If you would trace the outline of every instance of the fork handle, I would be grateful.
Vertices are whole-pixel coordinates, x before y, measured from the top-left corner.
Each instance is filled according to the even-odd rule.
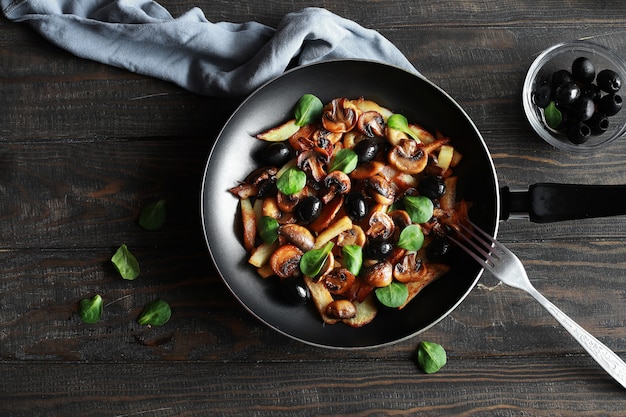
[[[616,354],[570,318],[540,293],[533,288],[527,291],[569,332],[590,355],[606,372],[626,389],[626,363]]]

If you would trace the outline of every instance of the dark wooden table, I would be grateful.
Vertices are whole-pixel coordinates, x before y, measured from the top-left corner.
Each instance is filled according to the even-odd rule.
[[[374,350],[338,351],[315,348],[283,337],[256,320],[230,295],[214,269],[204,243],[199,212],[199,193],[204,165],[215,136],[238,101],[198,96],[168,83],[78,58],[48,43],[25,24],[12,23],[1,17],[0,51],[0,416],[307,416],[311,415],[624,416],[626,394],[536,302],[520,291],[503,286],[487,273],[462,305],[435,327],[410,340]],[[588,37],[626,56],[626,3],[619,1],[430,1],[402,0],[347,2],[276,1],[252,2],[165,0],[160,2],[176,16],[196,5],[202,8],[210,21],[256,21],[275,26],[284,14],[311,5],[322,6],[382,33],[398,46],[423,74],[449,92],[467,111],[483,134],[492,153],[501,185],[520,187],[542,181],[594,184],[626,184],[626,140],[589,156],[560,152],[534,137],[523,116],[520,97],[524,73],[539,51],[560,41]],[[626,217],[538,225],[514,219],[501,224],[500,239],[523,259],[532,280],[540,291],[622,357],[626,357]],[[436,341],[446,347],[450,361],[439,373],[425,376],[415,365],[414,353],[420,340]],[[108,260],[120,243],[126,243],[141,260],[142,277],[132,282],[120,280]],[[144,304],[158,296],[169,301],[174,314],[164,327],[146,328],[133,322]],[[163,229],[149,233],[136,225],[139,212],[147,202],[162,198],[168,201],[168,221]],[[103,320],[94,326],[82,323],[76,315],[78,300],[99,291],[109,300]]]

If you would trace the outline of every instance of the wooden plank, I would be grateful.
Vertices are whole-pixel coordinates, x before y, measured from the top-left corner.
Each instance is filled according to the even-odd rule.
[[[138,415],[155,417],[184,416],[283,416],[340,415],[361,416],[384,415],[418,415],[439,416],[462,415],[498,416],[507,415],[541,416],[552,415],[599,415],[611,417],[621,417],[626,404],[622,389],[585,357],[536,357],[531,363],[524,358],[502,358],[490,361],[452,356],[446,366],[436,374],[426,375],[419,371],[410,357],[387,358],[378,361],[366,360],[337,361],[311,360],[294,362],[286,358],[270,362],[205,362],[179,363],[161,362],[133,364],[105,363],[40,363],[35,367],[25,362],[5,362],[0,365],[3,381],[0,390],[2,415],[21,417],[37,415],[56,416],[91,416],[95,414],[122,417]]]

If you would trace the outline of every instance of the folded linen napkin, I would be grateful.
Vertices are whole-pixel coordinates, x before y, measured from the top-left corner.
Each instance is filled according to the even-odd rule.
[[[255,22],[237,23],[222,22],[210,23],[199,8],[193,8],[176,19],[156,1],[145,0],[0,0],[5,16],[14,21],[27,22],[51,42],[81,57],[173,82],[186,89],[201,94],[217,96],[242,96],[285,71],[291,65],[301,65],[329,59],[356,58],[384,62],[417,73],[415,68],[394,45],[379,33],[320,8],[308,8],[285,15],[276,29]]]

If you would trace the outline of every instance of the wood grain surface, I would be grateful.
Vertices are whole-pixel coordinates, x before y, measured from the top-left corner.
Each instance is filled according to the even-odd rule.
[[[25,24],[12,23],[2,16],[0,26],[0,264],[0,416],[374,416],[397,415],[452,416],[624,416],[626,394],[530,296],[500,284],[488,273],[460,306],[442,322],[417,337],[385,348],[351,351],[318,349],[292,340],[266,327],[240,306],[222,282],[206,250],[200,218],[199,195],[204,167],[215,136],[242,98],[221,99],[196,95],[168,83],[76,57],[49,43]],[[320,2],[268,0],[264,2],[166,0],[159,2],[177,16],[197,5],[211,21],[258,21],[275,27],[285,13],[318,5],[382,33],[402,50],[419,71],[454,97],[476,123],[492,153],[500,184],[520,188],[539,182],[626,184],[626,141],[621,141],[592,155],[569,154],[550,147],[533,134],[521,109],[521,84],[531,62],[545,47],[574,38],[589,38],[626,56],[626,3],[619,1],[402,1]],[[499,238],[522,259],[536,288],[619,355],[626,359],[626,216],[547,224],[512,219],[501,224]],[[415,367],[415,351],[420,340],[439,342],[448,351],[448,364],[437,374],[425,375]],[[109,259],[121,242],[131,246],[142,264],[142,278],[131,282],[118,279]],[[134,322],[145,303],[157,297],[168,299],[173,309],[172,320],[163,327],[147,328]],[[161,197],[168,201],[168,220],[163,230],[148,232],[136,224],[141,207]],[[108,301],[102,322],[84,325],[75,313],[80,299],[98,292]]]

